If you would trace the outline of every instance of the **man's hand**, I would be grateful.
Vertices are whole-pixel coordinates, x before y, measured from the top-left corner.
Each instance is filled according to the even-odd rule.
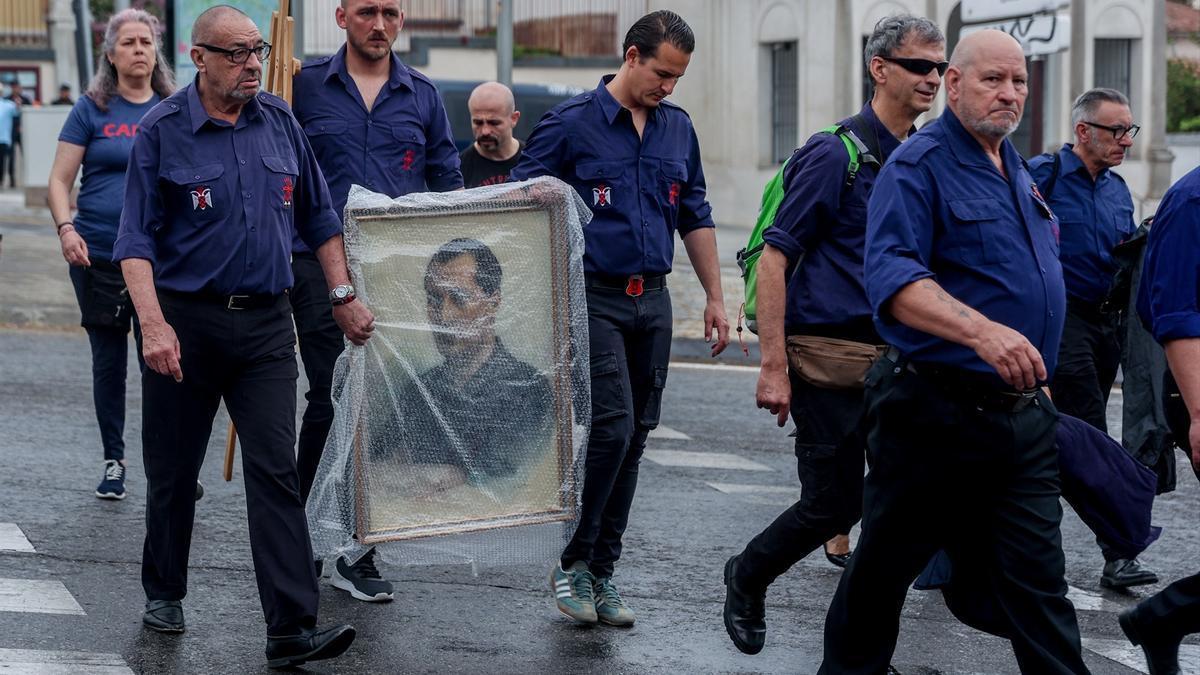
[[[374,329],[374,319],[373,315],[360,300],[356,300],[349,303],[333,306],[333,315],[338,326],[352,343],[359,346],[363,345],[371,336]]]
[[[1006,383],[1020,390],[1029,390],[1034,388],[1038,381],[1044,381],[1048,378],[1046,368],[1039,352],[1022,334],[1002,324],[988,321],[980,332],[969,344],[979,357],[992,366]]]
[[[141,325],[143,346],[143,356],[146,363],[153,371],[165,376],[171,376],[177,383],[182,381],[181,358],[180,344],[172,327],[164,321],[148,322],[143,321]]]
[[[778,427],[783,427],[786,423],[789,415],[791,392],[791,387],[786,368],[778,368],[762,367],[756,389],[757,407],[769,410],[771,414],[776,415]]]
[[[721,353],[729,343],[729,324],[722,300],[710,299],[706,304],[704,312],[704,321],[705,325],[704,334],[706,343],[711,341],[713,336],[713,329],[716,328],[717,338],[716,343],[712,345],[711,356],[715,357]]]
[[[60,241],[63,257],[70,266],[90,266],[90,260],[88,254],[88,248],[81,236],[72,229],[60,236]]]

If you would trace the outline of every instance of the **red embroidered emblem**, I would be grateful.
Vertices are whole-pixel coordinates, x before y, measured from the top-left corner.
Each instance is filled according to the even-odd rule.
[[[283,197],[283,206],[286,208],[291,208],[292,202],[294,187],[290,176],[286,176],[283,181],[282,189]]]
[[[668,195],[668,200],[670,205],[676,205],[678,199],[680,188],[680,184],[677,182],[673,182],[670,187]]]
[[[413,150],[410,149],[405,151],[403,159],[402,169],[406,171],[411,170],[413,164],[415,160],[415,154]]]
[[[205,186],[200,186],[196,189],[189,192],[193,203],[193,209],[203,211],[213,206],[211,196],[211,191],[209,187]]]
[[[601,207],[606,207],[611,206],[611,188],[602,183],[593,188],[593,200],[594,206]]]

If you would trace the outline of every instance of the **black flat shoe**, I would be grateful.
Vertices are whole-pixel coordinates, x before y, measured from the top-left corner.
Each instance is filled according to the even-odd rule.
[[[846,566],[850,557],[851,553],[839,554],[830,553],[828,548],[824,548],[825,556],[830,563],[837,567],[844,569]]]
[[[146,603],[143,619],[143,624],[147,627],[158,632],[169,634],[176,634],[183,633],[185,629],[184,619],[181,601],[157,600],[151,600]]]
[[[1123,589],[1135,586],[1158,583],[1159,579],[1156,573],[1142,566],[1137,558],[1110,561],[1105,564],[1100,582],[1101,586],[1114,589]]]
[[[1149,675],[1180,675],[1181,671],[1178,662],[1178,655],[1181,639],[1173,639],[1167,636],[1160,636],[1139,621],[1136,606],[1121,613],[1118,618],[1121,629],[1131,643],[1141,647],[1148,664]]]
[[[752,655],[761,651],[765,643],[765,591],[754,592],[741,588],[736,579],[736,567],[739,556],[733,556],[726,563],[724,573],[724,581],[727,588],[723,611],[724,623],[730,638],[741,652]]]
[[[355,639],[356,633],[354,627],[347,625],[338,625],[323,630],[313,629],[304,629],[299,634],[286,636],[268,636],[265,652],[269,667],[274,669],[298,666],[306,662],[334,658],[344,653]]]

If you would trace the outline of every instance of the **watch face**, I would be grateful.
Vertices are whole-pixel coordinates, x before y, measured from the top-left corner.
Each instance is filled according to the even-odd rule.
[[[333,291],[335,297],[339,299],[343,299],[348,296],[349,291],[348,287],[344,286],[337,286]]]

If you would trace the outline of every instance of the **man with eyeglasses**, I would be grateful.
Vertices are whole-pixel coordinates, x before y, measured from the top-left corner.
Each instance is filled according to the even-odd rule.
[[[114,249],[142,324],[146,370],[143,376],[143,451],[147,479],[146,530],[141,579],[147,598],[143,625],[158,632],[181,634],[197,480],[218,406],[223,399],[241,434],[251,552],[267,627],[266,656],[270,667],[289,667],[342,654],[354,639],[354,628],[346,625],[317,629],[318,585],[294,457],[297,366],[287,291],[293,284],[288,252],[295,231],[315,250],[330,286],[348,282],[339,220],[317,162],[285,101],[260,91],[262,60],[269,51],[254,23],[235,7],[218,6],[201,13],[193,27],[191,57],[198,70],[195,81],[156,105],[143,119],[131,153],[122,218]],[[333,316],[351,342],[364,343],[373,331],[373,316],[360,302],[335,307]]]
[[[1104,302],[1117,269],[1112,250],[1136,230],[1132,197],[1122,177],[1111,170],[1122,163],[1139,129],[1134,123],[1127,96],[1113,89],[1095,88],[1078,97],[1071,108],[1075,143],[1065,143],[1057,153],[1040,155],[1030,162],[1032,176],[1060,223],[1061,261],[1067,293],[1067,311],[1057,367],[1051,385],[1055,405],[1062,413],[1076,417],[1105,432],[1108,397],[1120,365],[1124,327],[1123,306],[1111,307]],[[1158,576],[1121,548],[1097,538],[1105,561],[1100,585],[1118,589],[1158,582]]]
[[[456,190],[464,187],[459,158],[441,96],[429,78],[403,63],[391,49],[405,21],[399,0],[343,0],[334,12],[337,25],[346,31],[346,42],[335,54],[306,63],[294,81],[294,114],[303,128],[329,186],[337,215],[342,216],[352,183],[394,198],[415,192]],[[343,347],[342,334],[334,320],[321,264],[301,237],[294,238],[292,268],[296,281],[291,296],[301,356],[309,384],[299,438],[297,458],[302,496],[307,502],[334,415],[331,399],[332,372]],[[359,600],[370,602],[391,601],[394,596],[393,584],[380,576],[372,546],[352,560],[341,555],[327,567],[317,560],[318,569],[329,574],[331,584]],[[353,299],[354,289],[348,285],[338,290]]]
[[[834,535],[848,533],[861,516],[864,462],[863,393],[861,381],[834,389],[829,382],[811,383],[799,358],[789,364],[789,347],[813,336],[873,355],[883,343],[872,322],[872,311],[862,279],[867,203],[881,165],[915,131],[914,120],[932,107],[946,66],[944,37],[939,28],[927,19],[902,14],[880,20],[866,43],[864,58],[874,84],[874,96],[856,115],[839,122],[875,155],[873,164],[864,157],[857,176],[849,178],[849,153],[840,135],[819,132],[793,153],[784,170],[784,197],[773,225],[764,232],[765,247],[758,264],[757,320],[762,363],[757,388],[758,407],[768,409],[783,427],[790,412],[795,424],[795,452],[803,496],[726,563],[724,622],[737,649],[753,655],[763,648],[766,630],[764,604],[768,585]]]

